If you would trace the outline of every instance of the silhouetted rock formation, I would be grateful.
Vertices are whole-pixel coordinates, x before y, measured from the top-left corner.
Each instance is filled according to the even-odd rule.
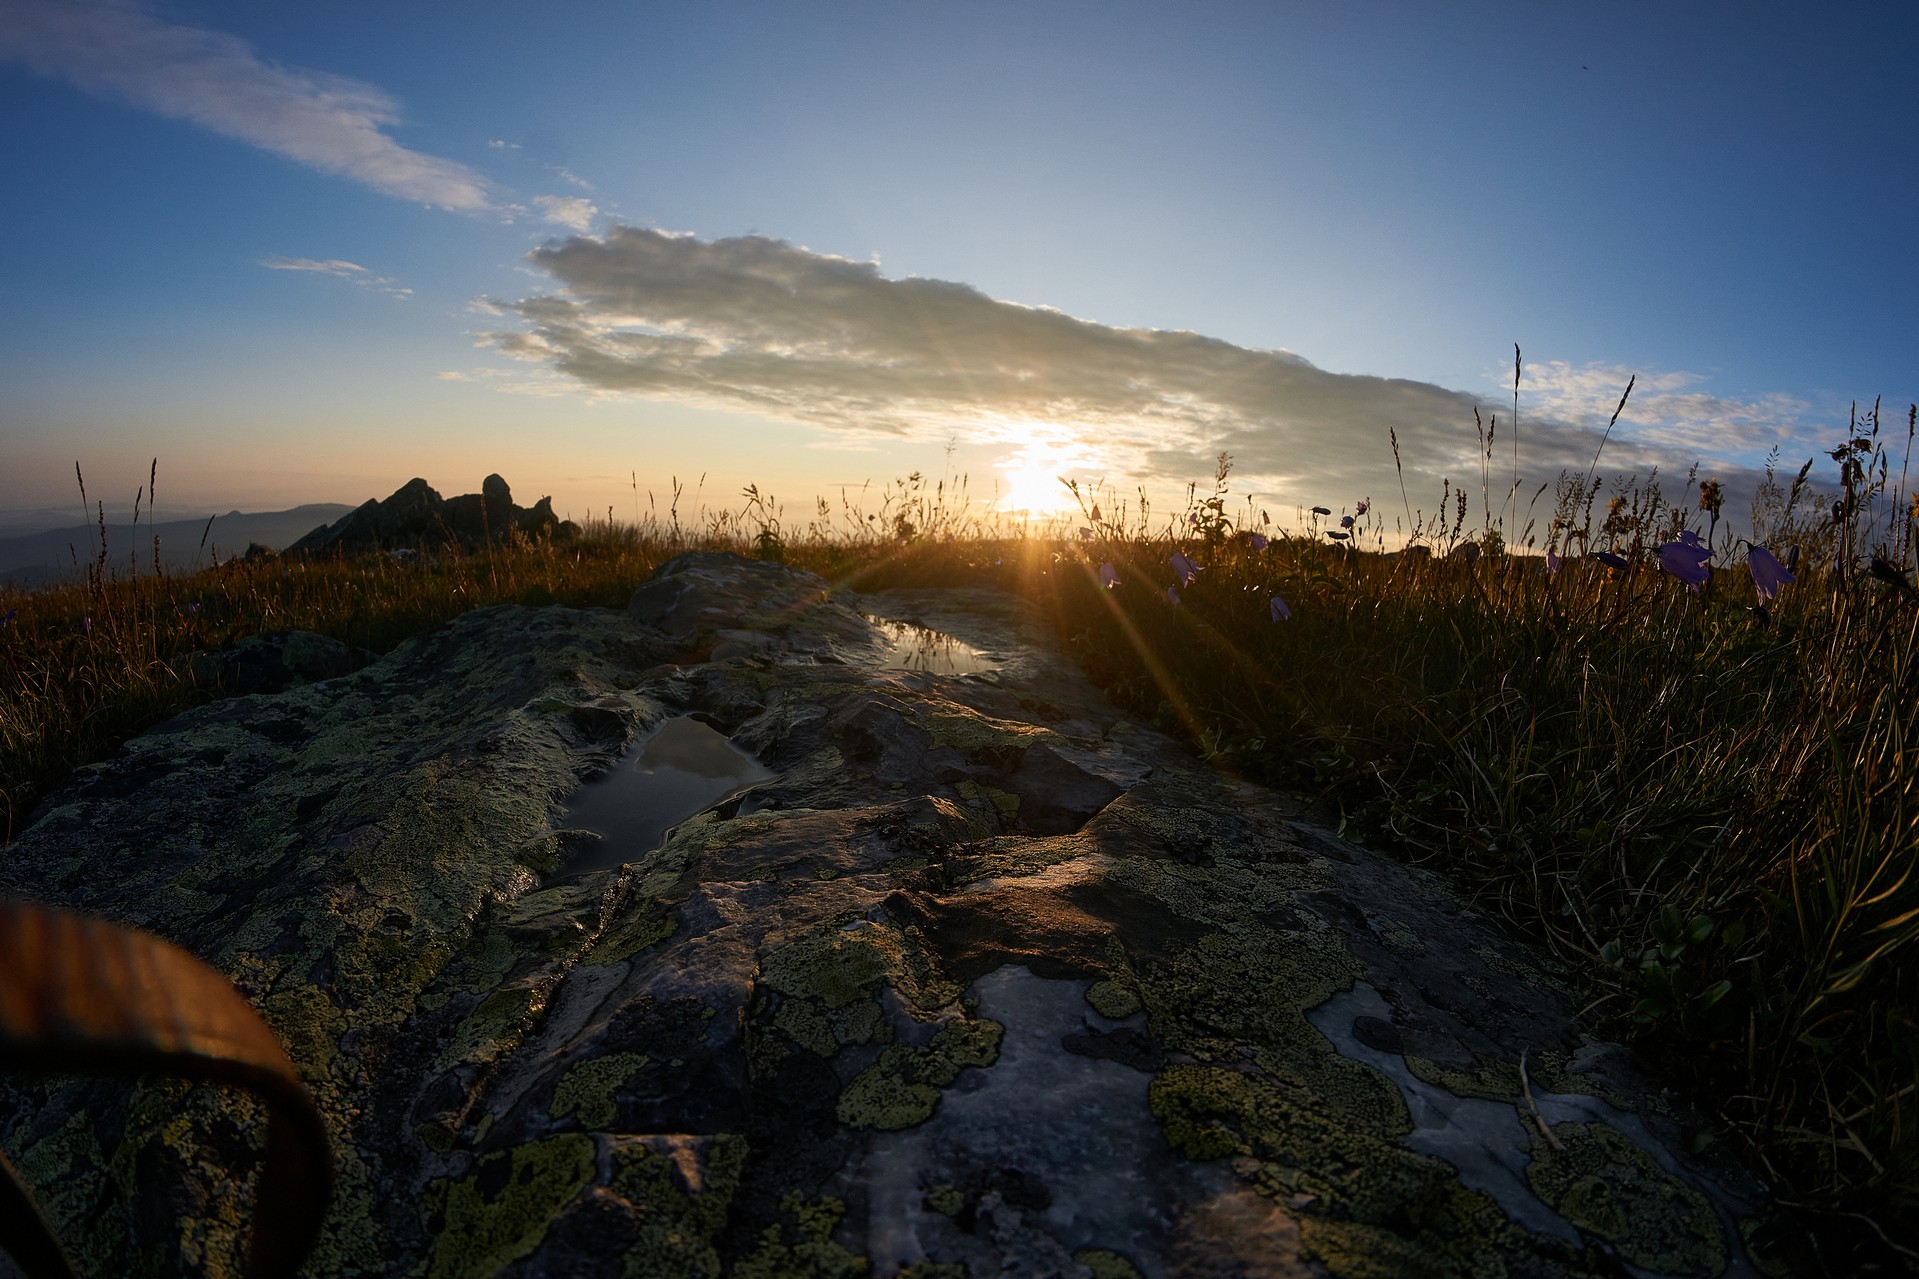
[[[562,539],[578,535],[578,526],[555,517],[549,497],[542,497],[531,509],[513,505],[508,483],[496,473],[485,478],[480,493],[444,498],[421,478],[414,478],[383,501],[370,500],[331,525],[318,527],[288,548],[288,553],[309,553],[336,550],[351,552],[415,548],[453,543],[474,550],[489,538],[500,539],[514,529],[531,537],[549,536]]]

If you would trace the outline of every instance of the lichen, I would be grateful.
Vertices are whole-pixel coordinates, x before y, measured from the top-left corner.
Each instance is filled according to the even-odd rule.
[[[1720,1275],[1728,1261],[1727,1246],[1716,1215],[1701,1193],[1672,1177],[1637,1143],[1604,1123],[1562,1123],[1551,1127],[1559,1147],[1537,1142],[1526,1175],[1538,1196],[1571,1222],[1611,1243],[1628,1262],[1651,1270],[1690,1276]]]
[[[877,1062],[852,1080],[842,1092],[837,1108],[838,1120],[854,1129],[900,1130],[925,1121],[935,1112],[943,1089],[954,1082],[962,1068],[991,1066],[996,1060],[1004,1026],[988,1019],[956,1019],[943,1026],[924,1047],[900,1045],[885,1050]]]
[[[1073,1254],[1073,1261],[1089,1271],[1093,1279],[1142,1279],[1141,1270],[1123,1255],[1108,1249],[1081,1249]]]
[[[530,1255],[544,1238],[553,1218],[593,1179],[596,1150],[592,1139],[580,1134],[566,1134],[485,1155],[466,1178],[435,1180],[425,1190],[425,1224],[434,1244],[428,1267],[428,1279],[489,1279],[513,1262]]]
[[[719,1134],[708,1138],[662,1137],[623,1139],[611,1150],[608,1190],[627,1203],[639,1235],[622,1256],[622,1279],[660,1279],[668,1275],[717,1279],[722,1265],[714,1242],[726,1223],[748,1151],[746,1139],[735,1134]]]
[[[516,985],[496,990],[482,999],[461,1023],[439,1057],[435,1069],[443,1072],[461,1064],[492,1062],[519,1044],[531,1016],[537,1013],[542,1003],[536,991],[528,986]]]
[[[809,1204],[796,1192],[784,1196],[780,1205],[790,1224],[777,1223],[766,1227],[755,1250],[732,1267],[732,1279],[859,1279],[869,1273],[870,1261],[843,1248],[832,1236],[846,1210],[843,1201],[828,1197]]]
[[[597,938],[580,961],[583,965],[594,966],[605,965],[627,959],[673,935],[677,927],[673,917],[635,910],[620,914]]]
[[[852,930],[827,926],[761,957],[759,979],[762,985],[786,995],[818,999],[829,1012],[866,999],[884,981],[916,1009],[929,1014],[948,1007],[959,999],[960,989],[937,970],[925,950],[895,926],[865,920]]]
[[[578,1063],[568,1069],[554,1089],[548,1115],[556,1120],[576,1113],[582,1126],[589,1130],[603,1130],[611,1127],[617,1118],[617,1106],[612,1095],[615,1090],[650,1061],[646,1054],[634,1052],[616,1052]]]
[[[1521,1080],[1517,1062],[1476,1063],[1471,1070],[1448,1067],[1414,1054],[1407,1054],[1405,1060],[1411,1073],[1423,1081],[1445,1089],[1459,1097],[1509,1102],[1516,1101],[1521,1094]]]
[[[1101,1016],[1114,1020],[1120,1020],[1131,1016],[1138,1012],[1142,1005],[1136,993],[1127,986],[1110,978],[1095,981],[1086,992],[1086,1002]]]

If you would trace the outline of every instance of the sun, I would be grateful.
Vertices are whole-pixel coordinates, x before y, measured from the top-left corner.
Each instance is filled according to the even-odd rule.
[[[1059,478],[1082,462],[1080,448],[1066,441],[1030,441],[993,464],[1002,476],[998,507],[1004,511],[1044,517],[1060,515],[1073,507],[1075,500]]]

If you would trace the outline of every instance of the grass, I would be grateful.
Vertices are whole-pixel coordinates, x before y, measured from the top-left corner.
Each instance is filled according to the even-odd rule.
[[[665,557],[693,547],[723,547],[815,569],[842,586],[994,585],[1033,600],[1096,682],[1233,773],[1315,795],[1351,835],[1403,858],[1435,864],[1566,964],[1600,1025],[1666,1062],[1715,1120],[1689,1140],[1729,1143],[1812,1222],[1832,1273],[1904,1269],[1919,1261],[1919,884],[1912,871],[1919,840],[1919,596],[1909,583],[1913,507],[1873,412],[1846,433],[1837,493],[1768,478],[1754,505],[1755,538],[1798,564],[1797,579],[1761,610],[1710,480],[1673,505],[1652,477],[1605,494],[1589,476],[1562,476],[1551,511],[1512,534],[1518,547],[1567,557],[1554,573],[1539,554],[1507,554],[1503,513],[1519,521],[1523,494],[1493,486],[1494,422],[1484,426],[1480,528],[1468,529],[1469,498],[1448,487],[1438,514],[1315,511],[1288,535],[1228,499],[1229,462],[1169,520],[1105,491],[1079,492],[1081,519],[1040,531],[972,517],[961,486],[914,476],[788,522],[778,502],[749,488],[742,507],[683,526],[677,514],[595,523],[573,544],[517,541],[474,555],[451,547],[406,558],[236,562],[194,575],[93,572],[86,583],[3,600],[0,813],[10,833],[65,772],[156,721],[213,696],[193,657],[249,633],[300,627],[381,651],[466,609],[497,603],[619,606]],[[1690,526],[1713,545],[1715,575],[1697,592],[1661,569],[1657,548]],[[1190,583],[1174,583],[1175,552],[1198,567]]]

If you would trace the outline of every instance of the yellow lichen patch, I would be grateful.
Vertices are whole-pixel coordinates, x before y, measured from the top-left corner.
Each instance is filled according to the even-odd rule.
[[[338,1056],[337,1040],[348,1024],[345,1014],[318,988],[303,983],[289,985],[275,991],[260,1003],[260,1012],[308,1083],[332,1073]]]
[[[944,1025],[925,1047],[895,1046],[883,1053],[877,1062],[852,1080],[842,1092],[836,1111],[841,1122],[852,1128],[891,1131],[911,1127],[931,1117],[937,1107],[942,1089],[953,1083],[962,1068],[991,1066],[996,1060],[1004,1026],[987,1019],[957,1019]]]
[[[576,1113],[582,1125],[591,1131],[611,1128],[617,1117],[617,1107],[612,1092],[648,1063],[647,1055],[634,1052],[617,1052],[575,1064],[567,1071],[554,1090],[548,1113],[555,1121]]]
[[[478,1161],[471,1175],[459,1180],[444,1179],[431,1183],[426,1190],[426,1228],[435,1241],[428,1267],[428,1279],[489,1279],[508,1265],[532,1253],[545,1236],[552,1220],[593,1178],[596,1152],[592,1139],[580,1134],[568,1134],[489,1154]]]
[[[1676,1276],[1714,1276],[1723,1272],[1729,1256],[1718,1218],[1700,1193],[1669,1175],[1648,1152],[1623,1134],[1603,1123],[1566,1123],[1552,1126],[1559,1148],[1537,1142],[1526,1174],[1538,1196],[1570,1221],[1610,1242],[1629,1263]]]

